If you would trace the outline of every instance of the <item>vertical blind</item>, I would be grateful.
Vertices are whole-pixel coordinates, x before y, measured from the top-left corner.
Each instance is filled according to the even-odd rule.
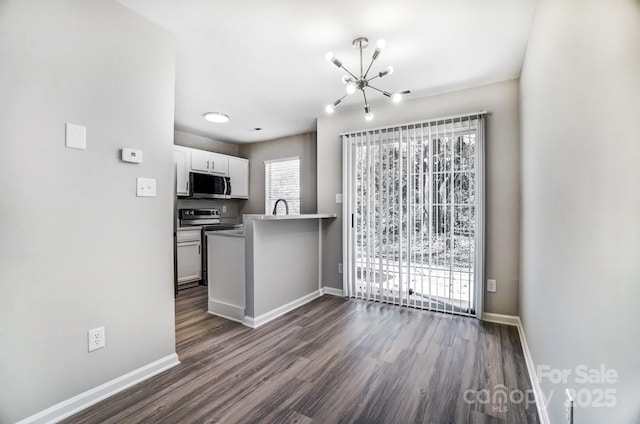
[[[297,157],[265,161],[265,213],[270,214],[273,210],[275,203],[278,199],[285,199],[288,205],[289,213],[295,215],[300,214],[300,159]],[[281,203],[278,207],[280,211],[284,212],[284,205]]]
[[[344,262],[348,265],[344,278],[344,289],[347,296],[463,315],[481,315],[484,253],[483,196],[484,188],[484,112],[476,113],[347,134],[343,134],[344,152],[345,233]]]

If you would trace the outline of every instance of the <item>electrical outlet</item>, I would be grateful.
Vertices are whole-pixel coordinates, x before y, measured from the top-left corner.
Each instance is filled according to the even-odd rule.
[[[222,213],[227,213],[227,205],[223,205],[222,208]]]
[[[106,344],[105,333],[105,327],[98,327],[100,328],[93,329],[88,331],[88,351],[91,352],[98,349],[104,348]]]
[[[487,292],[496,292],[497,290],[497,283],[495,279],[488,279],[487,282]]]
[[[572,394],[569,389],[565,389],[566,399],[564,404],[565,408],[565,413],[566,419],[568,424],[573,424],[574,420],[574,412],[575,402],[573,398]]]
[[[343,265],[344,264],[340,263],[338,265],[338,271],[339,273],[343,273]]]

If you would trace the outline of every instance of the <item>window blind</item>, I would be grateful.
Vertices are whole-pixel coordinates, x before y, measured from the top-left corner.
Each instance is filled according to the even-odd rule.
[[[344,221],[344,262],[346,266],[344,289],[348,296],[462,315],[482,316],[484,269],[484,112],[456,116],[352,133],[343,135],[344,147],[345,216],[351,218]]]
[[[265,161],[265,214],[272,214],[275,203],[278,199],[285,199],[288,205],[289,210],[289,214],[296,215],[300,214],[300,159],[297,157],[293,158],[286,158],[268,161]],[[278,212],[284,214],[285,208],[282,202],[278,205]]]

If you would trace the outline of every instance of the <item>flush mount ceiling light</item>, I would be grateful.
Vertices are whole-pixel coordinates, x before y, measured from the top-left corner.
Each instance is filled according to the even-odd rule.
[[[204,114],[204,118],[209,121],[215,123],[225,123],[229,121],[229,116],[225,114],[218,112],[208,112]]]
[[[381,78],[387,75],[391,75],[394,71],[393,66],[387,66],[384,70],[369,77],[369,73],[373,64],[380,54],[386,43],[383,39],[378,40],[377,44],[370,63],[365,72],[363,64],[363,49],[368,46],[368,39],[364,37],[360,37],[353,40],[353,47],[359,49],[360,53],[360,76],[357,76],[343,66],[342,61],[335,57],[332,52],[328,52],[325,57],[327,61],[331,62],[348,73],[342,77],[342,81],[346,86],[346,94],[342,97],[331,104],[327,105],[325,109],[328,114],[332,113],[345,97],[356,92],[358,90],[362,91],[364,102],[365,119],[369,121],[374,118],[367,100],[366,89],[370,88],[381,93],[396,103],[400,102],[404,94],[409,94],[410,90],[396,93],[392,93],[382,90],[370,85],[371,81],[377,78]]]

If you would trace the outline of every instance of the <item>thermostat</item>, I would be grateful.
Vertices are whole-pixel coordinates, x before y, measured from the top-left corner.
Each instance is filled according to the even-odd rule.
[[[122,161],[126,162],[135,163],[142,163],[143,161],[143,153],[141,150],[129,148],[123,148],[122,151]]]

